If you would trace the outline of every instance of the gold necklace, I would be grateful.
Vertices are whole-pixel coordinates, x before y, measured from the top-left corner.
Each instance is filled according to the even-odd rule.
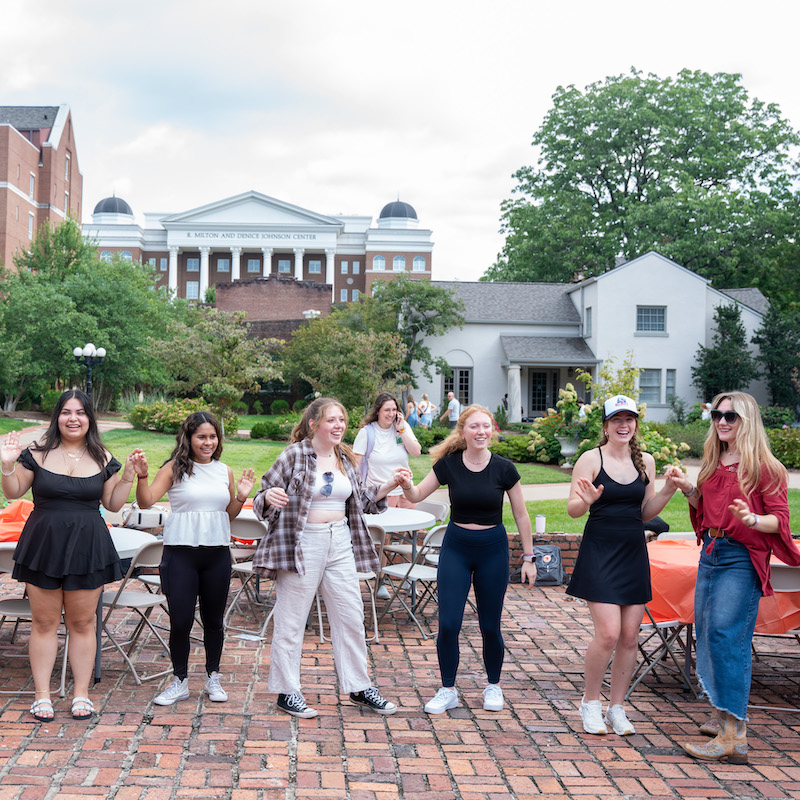
[[[62,445],[61,447],[62,457],[64,461],[65,468],[68,476],[72,476],[73,473],[78,464],[82,459],[87,449],[86,447],[83,448],[79,455],[77,455],[69,451]],[[67,460],[67,455],[72,461],[71,467]]]
[[[464,451],[464,459],[470,464],[474,466],[485,466],[491,458],[491,454],[489,454],[489,458],[483,461],[479,462],[472,461],[466,454],[466,451]]]

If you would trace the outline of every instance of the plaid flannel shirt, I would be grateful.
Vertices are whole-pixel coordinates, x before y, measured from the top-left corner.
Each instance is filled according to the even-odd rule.
[[[309,439],[288,446],[262,478],[262,488],[255,496],[253,506],[255,515],[267,523],[268,533],[261,539],[253,560],[253,571],[262,576],[273,579],[279,569],[305,575],[305,569],[300,544],[309,513],[316,476],[317,458]],[[376,500],[378,486],[362,487],[359,471],[344,457],[345,474],[352,485],[352,492],[345,504],[345,512],[350,529],[357,571],[363,572],[378,571],[380,566],[363,513],[382,513],[387,507],[386,499]],[[266,491],[273,487],[283,488],[288,496],[288,503],[283,509],[265,504]]]

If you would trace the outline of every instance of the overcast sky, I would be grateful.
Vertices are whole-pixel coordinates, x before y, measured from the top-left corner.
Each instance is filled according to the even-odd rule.
[[[537,159],[530,143],[559,85],[581,86],[636,68],[665,78],[684,68],[741,73],[750,96],[777,103],[795,128],[800,128],[797,39],[800,5],[795,0],[635,2],[570,2],[435,0],[383,3],[376,0],[213,0],[138,0],[134,3],[101,3],[96,0],[3,0],[0,30],[0,105],[70,105],[80,168],[84,176],[84,223],[99,200],[114,193],[128,201],[141,223],[143,212],[180,212],[251,189],[322,214],[350,213],[377,216],[384,204],[399,197],[415,207],[422,227],[433,229],[435,280],[476,280],[495,259],[504,242],[499,233],[500,203],[511,194],[514,170]]]

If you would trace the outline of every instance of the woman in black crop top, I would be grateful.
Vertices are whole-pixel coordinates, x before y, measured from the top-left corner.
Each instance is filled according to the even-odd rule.
[[[421,501],[442,485],[448,485],[451,505],[451,517],[441,549],[438,568],[439,622],[437,648],[442,687],[424,708],[429,714],[440,714],[459,705],[455,682],[459,659],[458,640],[470,584],[475,589],[488,684],[483,693],[483,706],[485,710],[501,711],[504,703],[499,683],[504,652],[500,622],[509,573],[508,539],[502,520],[503,501],[507,493],[523,545],[524,557],[522,580],[533,586],[536,574],[532,559],[532,530],[522,492],[519,473],[512,462],[489,451],[495,421],[487,408],[472,404],[462,412],[452,433],[439,445],[430,450],[434,460],[433,470],[414,488],[410,470],[402,469],[395,473],[406,497],[413,502]]]
[[[587,649],[585,659],[585,691],[580,710],[585,732],[605,735],[610,725],[618,735],[634,734],[634,728],[626,716],[623,704],[635,665],[639,632],[645,605],[651,599],[649,566],[643,524],[661,511],[677,489],[670,479],[659,493],[655,493],[655,462],[650,454],[641,452],[638,443],[638,412],[635,401],[619,394],[606,401],[603,410],[603,435],[598,448],[586,452],[578,459],[573,472],[567,511],[573,519],[590,512],[567,593],[586,600],[594,626],[594,636]],[[600,697],[602,681],[613,653],[614,657],[611,675],[610,702],[604,719]]]

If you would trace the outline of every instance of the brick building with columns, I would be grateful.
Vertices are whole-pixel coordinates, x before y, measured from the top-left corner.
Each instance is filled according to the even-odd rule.
[[[204,300],[208,288],[224,283],[283,277],[329,286],[331,303],[350,302],[371,291],[372,282],[404,273],[422,280],[431,280],[432,231],[420,227],[415,209],[398,200],[384,206],[374,227],[371,216],[341,215],[328,216],[252,191],[248,192],[174,214],[145,213],[143,227],[135,221],[133,211],[122,198],[112,197],[101,200],[94,209],[91,223],[84,225],[84,236],[97,243],[101,257],[110,258],[115,252],[153,265],[162,276],[160,281],[181,298]],[[270,300],[269,288],[263,287],[257,292],[266,299],[248,312],[248,319],[286,319],[285,310]]]

